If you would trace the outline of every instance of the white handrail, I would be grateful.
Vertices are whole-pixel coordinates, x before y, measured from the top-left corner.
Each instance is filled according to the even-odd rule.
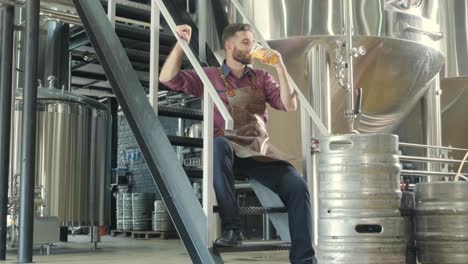
[[[322,135],[330,135],[327,129],[306,98],[296,84],[288,74],[288,80],[292,85],[298,97],[300,103],[304,108],[314,123],[319,129]],[[263,47],[271,48],[267,42],[259,31],[254,25],[250,18],[246,15],[241,6],[237,0],[231,0],[235,7],[242,17],[246,20],[248,24],[250,24],[256,36],[259,40]]]
[[[204,85],[203,98],[203,114],[204,118],[203,131],[203,196],[202,200],[203,204],[203,209],[207,218],[207,226],[206,243],[207,247],[212,248],[216,233],[213,227],[215,226],[215,219],[213,211],[213,207],[215,198],[213,186],[213,111],[214,103],[217,107],[225,121],[225,130],[233,130],[233,119],[206,74],[185,40],[180,37],[176,31],[176,24],[168,11],[162,0],[154,0],[153,3],[156,3],[159,7],[161,13],[165,19],[174,35],[181,46]]]
[[[159,7],[161,13],[165,19],[174,35],[184,51],[187,57],[191,63],[201,80],[204,85],[204,87],[208,92],[214,103],[217,107],[225,121],[225,130],[233,130],[233,120],[226,107],[219,96],[203,69],[188,45],[188,43],[180,37],[176,31],[176,26],[175,22],[164,4],[161,0],[153,0]]]

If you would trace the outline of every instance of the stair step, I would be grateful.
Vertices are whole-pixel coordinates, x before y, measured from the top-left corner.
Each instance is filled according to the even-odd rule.
[[[164,106],[158,106],[158,111],[159,115],[169,117],[183,118],[202,121],[203,119],[203,114],[201,111],[192,109]]]
[[[239,207],[239,213],[242,215],[255,215],[269,213],[287,213],[287,209],[284,207]],[[213,210],[215,212],[219,212],[219,207],[214,205]]]
[[[178,136],[168,135],[168,138],[172,145],[176,146],[193,147],[198,148],[202,148],[203,146],[203,139],[201,138],[195,138]]]
[[[203,177],[203,170],[199,169],[189,168],[184,168],[185,171],[188,177],[193,178],[202,179]]]
[[[291,248],[291,244],[289,242],[279,241],[246,241],[248,242],[243,242],[241,245],[233,247],[215,247],[215,251],[216,249],[219,253],[226,252],[241,252],[264,251],[283,251],[288,250]]]

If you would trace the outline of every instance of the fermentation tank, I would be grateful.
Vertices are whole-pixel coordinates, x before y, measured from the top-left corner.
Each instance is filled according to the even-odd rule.
[[[39,88],[37,104],[36,161],[35,186],[35,215],[40,216],[57,216],[60,224],[64,226],[88,226],[105,225],[109,223],[110,194],[106,188],[110,183],[110,174],[109,145],[110,135],[110,113],[104,105],[92,99],[54,89]],[[22,116],[23,104],[22,89],[19,89],[15,97],[12,137],[10,180],[10,199],[14,201],[18,199],[21,165],[21,144]]]
[[[464,59],[468,56],[468,0],[440,0],[440,20],[441,30],[445,37],[441,41],[441,49],[445,55],[445,63],[440,75],[440,86],[441,90],[440,99],[441,123],[441,143],[445,146],[450,146],[468,149],[468,139],[465,132],[468,128],[468,104],[466,103],[468,99],[468,60]],[[401,140],[407,142],[425,144],[427,122],[424,117],[425,102],[422,102],[414,106],[412,111],[405,119],[402,123],[398,131]],[[465,153],[461,152],[442,153],[437,156],[448,157],[452,157],[456,159],[462,159]],[[409,148],[405,154],[410,155],[424,155],[424,151],[417,151]],[[458,164],[453,164],[448,167],[451,171],[458,169]]]
[[[355,124],[356,129],[362,132],[392,132],[401,120],[426,92],[428,82],[440,71],[444,60],[443,55],[439,50],[439,41],[442,37],[437,19],[438,1],[434,0],[389,1],[385,0],[352,0],[354,36],[353,47],[363,46],[367,53],[354,59],[354,88],[363,88],[362,112]],[[335,78],[335,65],[338,39],[343,42],[345,38],[343,29],[344,9],[342,0],[323,1],[319,0],[304,0],[290,1],[268,0],[261,1],[245,0],[241,2],[244,10],[269,43],[271,47],[280,51],[290,74],[300,88],[310,99],[312,105],[326,126],[333,133],[347,133],[347,123],[344,115],[347,97],[344,89],[339,86]],[[240,17],[231,7],[230,21],[242,22]]]

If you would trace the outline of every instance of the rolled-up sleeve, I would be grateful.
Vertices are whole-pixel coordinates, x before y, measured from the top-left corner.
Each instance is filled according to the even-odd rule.
[[[263,71],[259,71],[262,76],[263,84],[262,82],[262,87],[263,87],[266,100],[270,105],[272,107],[278,110],[285,111],[286,111],[286,109],[281,99],[280,90],[280,86],[276,80],[274,79],[272,75],[267,72]]]
[[[184,93],[196,96],[201,97],[203,93],[203,85],[200,78],[194,70],[181,70],[172,80],[165,82],[161,83],[165,85],[170,89],[174,91],[184,92]]]

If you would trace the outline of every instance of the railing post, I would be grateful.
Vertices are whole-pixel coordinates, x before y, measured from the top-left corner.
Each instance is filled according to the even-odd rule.
[[[203,178],[202,189],[203,199],[202,197],[203,205],[203,209],[207,217],[207,234],[206,239],[207,247],[210,248],[213,246],[214,236],[214,219],[213,208],[215,196],[213,190],[213,101],[206,89],[205,88],[203,99],[203,112],[204,116],[203,127]]]
[[[158,115],[158,107],[159,75],[159,47],[160,13],[159,6],[154,3],[151,6],[151,24],[150,47],[150,80],[149,97],[150,103],[155,111],[156,115]]]
[[[318,217],[317,210],[318,212],[318,203],[317,180],[316,178],[314,157],[312,155],[311,137],[312,139],[311,130],[311,124],[310,119],[304,107],[301,105],[300,109],[301,121],[301,133],[302,161],[303,177],[307,184],[307,186],[310,196],[311,211],[312,226],[313,234],[312,232],[313,245],[315,248],[316,244]]]
[[[206,62],[206,57],[207,35],[208,29],[207,4],[208,0],[198,0],[198,3],[199,7],[197,8],[199,17],[199,57],[200,61],[205,62]]]
[[[116,13],[116,4],[115,0],[108,0],[108,8],[107,12],[108,18],[114,29],[115,29]]]

